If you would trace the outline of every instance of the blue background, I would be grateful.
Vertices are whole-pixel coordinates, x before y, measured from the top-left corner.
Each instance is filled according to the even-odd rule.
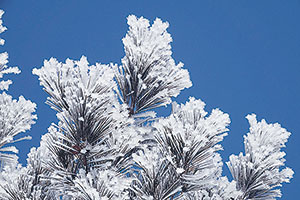
[[[23,72],[19,75],[5,76],[15,81],[8,92],[16,98],[21,94],[37,104],[38,121],[28,133],[34,138],[30,141],[24,141],[17,144],[21,163],[26,164],[26,155],[32,146],[38,146],[41,135],[47,132],[47,128],[51,122],[56,122],[55,112],[45,105],[46,95],[40,86],[36,76],[31,75],[32,68],[42,66],[44,60],[54,56],[63,62],[66,58],[78,59],[83,55],[87,56],[90,63],[100,62],[105,63],[115,62],[119,63],[124,54],[121,40],[125,35],[127,30],[126,17],[130,14],[146,17],[152,21],[158,17],[170,23],[169,31],[173,38],[173,56],[177,62],[182,61],[190,72],[194,87],[185,90],[175,100],[179,102],[185,102],[190,95],[200,98],[207,103],[207,110],[217,107],[225,112],[229,113],[232,121],[229,134],[222,143],[224,147],[222,154],[223,160],[227,161],[230,154],[237,154],[243,150],[243,136],[248,130],[248,123],[244,117],[250,113],[256,113],[259,119],[266,118],[268,122],[279,122],[292,133],[286,148],[287,165],[294,169],[295,174],[291,184],[284,184],[282,191],[283,195],[282,199],[293,200],[298,199],[300,161],[299,157],[300,149],[299,137],[300,125],[300,68],[300,1],[296,0],[285,1],[281,0],[254,0],[250,1],[238,0],[218,1],[214,0],[204,1],[188,1],[154,0],[150,1],[134,0],[121,1],[107,0],[84,1],[74,0],[0,0],[0,8],[6,11],[3,20],[9,30],[0,36],[6,40],[5,46],[1,48],[1,52],[8,51],[10,58],[10,66],[19,66]],[[159,109],[160,115],[169,115],[170,107]],[[228,175],[227,167],[224,167],[224,174]]]

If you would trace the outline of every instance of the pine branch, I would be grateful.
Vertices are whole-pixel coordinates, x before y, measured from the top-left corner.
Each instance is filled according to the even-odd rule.
[[[131,15],[128,18],[129,31],[123,39],[124,48],[125,52],[125,56],[122,60],[122,65],[119,67],[115,65],[113,67],[117,83],[120,90],[119,94],[122,101],[128,105],[130,115],[134,115],[148,110],[169,104],[171,101],[171,97],[176,97],[180,91],[191,86],[191,84],[187,70],[182,69],[183,65],[181,62],[177,66],[171,55],[172,53],[170,43],[172,39],[170,35],[166,30],[169,26],[167,22],[163,22],[159,19],[155,20],[152,26],[149,25],[149,21],[143,17],[139,18]]]
[[[284,147],[290,134],[277,123],[275,124],[267,124],[265,120],[257,123],[256,116],[254,114],[246,116],[250,124],[250,131],[244,138],[245,154],[244,156],[241,152],[239,156],[231,155],[230,160],[227,164],[235,181],[237,182],[237,189],[242,191],[241,199],[262,199],[260,200],[274,199],[281,196],[280,190],[275,188],[280,187],[282,182],[289,182],[293,175],[293,171],[289,168],[281,169],[285,162],[284,157],[286,153],[279,151]]]

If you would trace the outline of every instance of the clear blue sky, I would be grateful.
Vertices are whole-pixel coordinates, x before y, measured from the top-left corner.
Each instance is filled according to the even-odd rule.
[[[39,118],[37,122],[28,133],[33,137],[33,141],[24,141],[17,144],[20,151],[20,162],[26,163],[26,155],[31,147],[39,145],[40,136],[45,133],[51,122],[56,122],[55,113],[45,104],[46,96],[39,84],[37,78],[30,73],[34,67],[41,67],[44,59],[55,57],[62,61],[67,58],[78,59],[85,54],[91,63],[99,62],[104,63],[114,62],[119,63],[124,54],[121,41],[127,30],[126,17],[130,14],[145,17],[153,21],[157,17],[169,22],[170,26],[169,30],[174,40],[172,44],[175,61],[182,61],[190,72],[193,83],[193,87],[182,92],[176,101],[185,102],[190,95],[205,101],[209,110],[218,107],[225,112],[229,113],[232,121],[229,134],[222,143],[225,149],[222,153],[223,160],[227,161],[229,155],[233,153],[237,154],[243,150],[243,136],[248,130],[248,123],[244,117],[249,113],[256,113],[259,119],[266,118],[268,122],[279,122],[292,133],[286,149],[287,164],[296,172],[291,184],[285,184],[282,191],[283,195],[282,199],[289,200],[299,199],[298,193],[300,182],[298,173],[300,169],[300,77],[300,0],[285,1],[281,0],[253,0],[249,1],[239,0],[218,1],[214,0],[204,1],[195,0],[191,1],[154,0],[150,1],[134,0],[105,0],[90,0],[86,1],[72,0],[0,0],[0,8],[5,10],[4,23],[9,30],[1,35],[6,41],[5,46],[0,49],[9,53],[11,66],[19,66],[23,72],[19,75],[9,76],[14,82],[9,91],[16,99],[21,94],[38,104],[37,113]],[[171,111],[167,108],[158,110],[160,114],[166,115]],[[228,174],[227,166],[223,173]]]

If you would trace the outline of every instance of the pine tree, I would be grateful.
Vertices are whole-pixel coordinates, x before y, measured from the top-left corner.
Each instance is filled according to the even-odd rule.
[[[49,96],[46,103],[57,112],[58,123],[49,125],[48,131],[42,138],[40,147],[32,148],[28,156],[26,167],[6,164],[1,173],[1,199],[21,200],[26,199],[103,200],[112,199],[151,200],[173,200],[177,199],[194,200],[244,200],[249,199],[270,200],[281,196],[279,188],[283,182],[289,182],[293,174],[292,170],[284,167],[284,154],[281,150],[285,145],[290,134],[278,124],[267,124],[265,119],[258,123],[254,114],[246,116],[250,124],[250,131],[245,137],[245,154],[241,153],[237,156],[232,155],[227,163],[233,177],[232,182],[222,175],[223,162],[218,152],[223,149],[220,143],[227,134],[230,121],[229,115],[218,109],[213,109],[209,115],[205,110],[205,102],[192,97],[183,105],[172,101],[183,89],[191,87],[190,75],[181,62],[177,64],[172,57],[171,45],[172,39],[167,30],[169,24],[157,18],[151,26],[147,19],[130,15],[128,19],[129,30],[123,40],[125,55],[121,60],[121,65],[113,64],[100,64],[90,65],[84,56],[78,61],[68,59],[64,62],[60,62],[53,58],[46,60],[41,68],[33,70],[33,74],[37,75],[44,90]],[[1,147],[7,143],[5,138],[14,136],[20,132],[29,129],[35,118],[32,114],[35,106],[27,101],[19,100],[26,103],[27,110],[1,103],[0,112],[5,113],[16,108],[19,113],[26,113],[26,118],[19,127],[27,127],[17,131],[5,132],[7,126],[18,123],[14,121],[1,121]],[[157,117],[154,109],[172,103],[172,113],[167,117]],[[2,69],[6,68],[6,53],[1,56]],[[0,86],[7,89],[8,82],[3,82]],[[16,151],[11,147],[3,147],[4,150]],[[6,157],[1,155],[1,162],[7,161]],[[11,173],[15,174],[12,180],[8,178]]]

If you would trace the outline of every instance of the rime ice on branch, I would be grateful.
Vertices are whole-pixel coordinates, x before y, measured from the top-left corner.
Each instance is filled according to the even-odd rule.
[[[133,159],[141,170],[137,177],[138,181],[133,186],[135,190],[139,190],[139,200],[144,196],[154,196],[154,199],[183,198],[187,192],[200,190],[206,188],[213,187],[217,179],[221,175],[222,165],[220,156],[215,152],[222,148],[218,143],[226,136],[227,127],[230,122],[229,116],[215,108],[210,115],[206,117],[207,113],[204,109],[205,104],[202,101],[192,98],[184,105],[173,104],[173,112],[169,117],[160,119],[152,125],[156,130],[154,133],[154,137],[157,144],[155,152],[152,146],[150,149],[143,150],[144,154],[140,152],[138,156],[134,156]],[[157,187],[153,187],[150,183],[157,182]]]
[[[13,73],[17,74],[21,72],[20,71],[17,67],[10,67],[9,69],[7,65],[8,61],[8,55],[5,51],[4,53],[0,53],[0,78],[3,78],[3,75],[6,74]],[[13,82],[10,80],[6,80],[8,81],[1,81],[0,84],[0,90],[8,90],[9,85]],[[2,10],[0,10],[0,34],[3,32],[7,30],[7,28],[1,24],[3,23],[3,22],[1,18],[4,13],[4,11]],[[1,38],[0,39],[0,45],[4,45],[5,40]]]
[[[128,105],[130,115],[136,114],[145,111],[171,103],[171,97],[176,97],[182,89],[192,86],[187,69],[182,69],[183,65],[182,63],[176,64],[172,57],[171,45],[172,39],[170,35],[166,30],[168,28],[169,24],[158,19],[157,18],[150,27],[149,21],[143,17],[139,18],[131,15],[128,18],[129,31],[123,39],[124,48],[125,52],[125,56],[122,60],[122,64],[119,68],[115,65],[113,68],[115,69],[116,77],[120,90],[121,100]]]
[[[17,157],[14,153],[18,153],[18,150],[13,146],[8,146],[11,144],[18,141],[25,139],[29,139],[32,137],[25,137],[15,140],[14,137],[20,133],[30,129],[31,125],[35,123],[36,115],[32,115],[35,111],[36,105],[22,96],[19,97],[19,100],[12,99],[12,97],[4,92],[0,93],[0,152],[1,150],[0,157],[1,167],[3,168],[5,164],[13,163],[17,162]],[[8,55],[5,51],[4,53],[0,53],[0,79],[2,79],[5,74],[13,73],[17,74],[21,71],[16,67],[7,67],[8,59]],[[9,86],[12,82],[11,80],[2,80],[0,83],[0,90],[8,90]],[[1,9],[0,11],[0,33],[4,32],[7,29],[2,24],[1,18],[4,13]],[[4,45],[4,40],[0,38],[0,45]],[[11,153],[4,153],[9,152]]]
[[[147,119],[155,116],[153,109],[171,103],[171,97],[176,97],[183,89],[191,86],[188,71],[182,68],[182,62],[176,65],[172,55],[170,43],[172,39],[167,30],[168,24],[157,18],[151,26],[148,20],[130,15],[128,19],[129,31],[123,39],[125,54],[121,66],[96,64],[90,66],[84,56],[78,61],[67,60],[64,64],[52,59],[45,62],[41,69],[32,71],[38,76],[44,89],[49,95],[47,103],[57,112],[59,123],[50,127],[48,133],[43,137],[50,154],[45,166],[51,174],[53,187],[49,191],[57,190],[56,197],[70,199],[96,199],[100,198],[117,199],[135,199],[139,200],[152,199],[158,200],[167,199],[199,199],[224,200],[274,197],[279,196],[279,192],[271,189],[292,177],[292,171],[288,169],[279,172],[279,166],[283,165],[283,154],[278,151],[290,134],[282,134],[278,140],[269,134],[284,133],[284,130],[265,125],[262,131],[257,131],[255,120],[251,120],[251,130],[246,139],[246,156],[231,157],[228,165],[234,177],[233,182],[221,176],[223,163],[217,151],[222,149],[220,143],[227,134],[230,117],[218,109],[214,109],[208,117],[202,101],[192,98],[184,105],[173,104],[173,111],[169,117],[156,119],[146,124]],[[266,148],[262,151],[257,151],[256,144],[260,137],[256,133],[262,134],[259,145]],[[272,180],[269,174],[277,174]]]
[[[123,199],[125,186],[120,186],[110,187],[111,183],[117,180],[123,184],[129,181],[121,171],[122,171],[130,153],[139,142],[139,137],[136,130],[129,126],[133,119],[128,119],[128,114],[127,105],[121,105],[117,99],[116,93],[114,92],[117,88],[114,78],[113,70],[107,65],[98,64],[94,65],[89,65],[86,58],[82,57],[79,61],[75,61],[67,59],[65,63],[61,63],[53,58],[44,62],[44,66],[40,69],[34,69],[33,73],[39,76],[41,84],[49,95],[47,102],[57,113],[59,121],[57,125],[53,124],[49,129],[45,137],[48,139],[47,146],[51,153],[50,158],[46,165],[53,174],[55,178],[52,182],[56,184],[57,188],[61,191],[67,190],[71,192],[60,194],[65,197],[80,196],[84,196],[88,195],[91,198],[98,198],[102,197]],[[111,174],[105,179],[101,179],[103,174]],[[93,180],[89,180],[85,175],[93,177]],[[99,191],[96,195],[93,191]]]
[[[234,179],[237,183],[237,189],[243,191],[242,199],[260,199],[265,200],[274,199],[281,196],[280,190],[275,188],[280,187],[282,182],[289,182],[293,175],[293,171],[289,168],[281,169],[284,165],[285,159],[284,160],[285,153],[281,151],[290,135],[290,133],[288,132],[277,123],[273,124],[267,124],[265,120],[257,123],[256,116],[253,114],[247,116],[250,126],[250,132],[244,137],[245,155],[241,153],[237,156],[234,155],[230,156],[230,160],[227,164],[232,174]]]
[[[177,96],[182,90],[191,86],[188,71],[182,68],[182,63],[176,64],[173,58],[170,45],[172,38],[167,31],[168,23],[157,18],[151,26],[147,19],[130,15],[128,19],[129,30],[123,40],[125,56],[121,61],[121,66],[100,64],[90,65],[84,55],[78,62],[68,59],[63,63],[53,58],[45,62],[42,68],[33,70],[33,73],[39,76],[40,84],[49,96],[46,102],[57,112],[58,124],[52,124],[42,138],[40,148],[33,148],[28,155],[28,164],[26,168],[5,168],[0,177],[5,183],[0,192],[4,199],[85,200],[126,200],[222,200],[273,199],[280,196],[280,192],[277,188],[283,182],[288,182],[294,173],[289,168],[281,169],[284,165],[284,153],[280,151],[286,142],[290,134],[278,124],[268,124],[264,121],[258,123],[254,115],[249,115],[250,131],[245,138],[245,155],[231,156],[228,165],[234,180],[229,181],[227,177],[222,177],[223,163],[218,151],[223,149],[220,143],[227,134],[230,121],[229,115],[215,108],[209,115],[204,109],[205,103],[192,97],[184,104],[173,103],[171,116],[154,118],[156,114],[153,109],[171,103],[171,98]],[[0,97],[0,107],[9,117],[25,103],[28,115],[25,121],[18,121],[27,130],[32,122],[34,106],[21,98],[18,103],[3,93]],[[6,67],[7,54],[2,54],[1,60],[3,72],[18,72]],[[10,126],[17,121],[10,122],[5,121],[4,125]],[[10,82],[1,84],[5,90]],[[16,174],[10,179],[9,173]],[[14,147],[8,150],[15,151]]]
[[[0,174],[0,200],[15,199],[23,199],[26,197],[32,197],[37,189],[30,189],[35,180],[39,176],[32,176],[34,171],[38,171],[38,167],[34,166],[34,170],[28,170],[32,166],[30,160],[26,168],[16,164],[18,158],[15,153],[19,153],[15,146],[10,146],[12,143],[26,139],[31,139],[30,136],[14,139],[19,133],[24,132],[30,129],[31,125],[35,123],[36,115],[32,115],[35,111],[36,105],[22,96],[20,96],[18,100],[12,99],[12,97],[4,92],[0,94],[0,158],[1,165]],[[16,67],[7,67],[8,59],[8,54],[5,52],[0,54],[0,78],[3,78],[3,75],[11,73],[19,74],[20,70]],[[8,90],[9,86],[12,82],[11,80],[0,81],[0,90]],[[2,22],[1,17],[4,12],[0,9],[0,33],[6,30],[6,28],[2,26]],[[4,44],[4,40],[0,39],[1,46]],[[37,187],[42,187],[41,185]],[[27,196],[25,191],[27,191]]]

